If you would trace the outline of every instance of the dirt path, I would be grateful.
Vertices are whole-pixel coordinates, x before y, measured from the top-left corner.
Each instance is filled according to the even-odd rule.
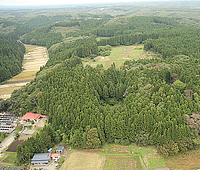
[[[6,99],[10,97],[12,92],[16,89],[17,89],[25,85],[29,82],[35,78],[35,74],[38,70],[39,72],[40,67],[45,65],[48,60],[48,57],[46,53],[46,48],[44,47],[37,47],[31,46],[32,50],[34,51],[28,53],[24,55],[24,63],[25,63],[22,68],[24,68],[23,69],[22,73],[19,74],[6,82],[2,85],[0,85],[0,98]],[[29,46],[27,46],[25,47],[30,48]]]

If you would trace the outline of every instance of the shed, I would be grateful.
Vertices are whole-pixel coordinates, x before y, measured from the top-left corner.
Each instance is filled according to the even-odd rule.
[[[55,160],[56,163],[60,157],[60,153],[52,153],[50,157]]]
[[[62,153],[64,150],[64,146],[58,146],[56,150],[56,153]]]
[[[36,154],[35,154],[31,160],[31,164],[33,165],[38,164],[49,164],[50,160],[51,153],[38,153]]]

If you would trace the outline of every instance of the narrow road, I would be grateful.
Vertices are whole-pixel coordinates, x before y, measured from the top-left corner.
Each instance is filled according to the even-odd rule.
[[[0,152],[1,152],[7,147],[14,141],[14,132],[13,132],[1,143],[2,147],[0,148]]]

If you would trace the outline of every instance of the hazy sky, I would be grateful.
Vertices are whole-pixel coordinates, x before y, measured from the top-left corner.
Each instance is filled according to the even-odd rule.
[[[147,1],[151,1],[149,0],[0,0],[0,5],[9,6],[14,6],[31,5],[52,5],[69,4],[75,4],[92,3],[97,3],[114,2],[132,2]],[[160,1],[158,0],[150,0],[153,1]]]

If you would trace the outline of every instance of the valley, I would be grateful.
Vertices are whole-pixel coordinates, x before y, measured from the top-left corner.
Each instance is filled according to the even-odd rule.
[[[35,74],[40,70],[40,67],[44,66],[48,60],[47,51],[45,47],[42,47],[30,45],[25,45],[27,53],[25,54],[24,55],[23,64],[23,68],[22,66],[23,71],[9,80],[8,80],[0,86],[0,98],[5,99],[10,98],[11,94],[14,90],[20,89],[21,87],[25,85],[31,81],[35,78]]]

